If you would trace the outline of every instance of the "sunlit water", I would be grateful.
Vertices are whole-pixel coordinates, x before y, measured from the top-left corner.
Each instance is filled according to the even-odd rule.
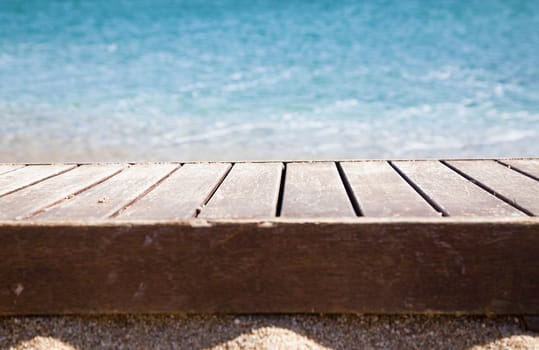
[[[306,158],[392,158],[539,155],[539,0],[442,1],[271,1],[207,0],[171,1],[91,0],[86,1],[0,0],[0,161],[291,159]]]

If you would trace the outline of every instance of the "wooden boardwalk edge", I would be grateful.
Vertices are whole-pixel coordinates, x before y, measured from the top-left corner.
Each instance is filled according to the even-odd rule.
[[[23,222],[0,222],[0,315],[106,313],[291,313],[371,313],[514,314],[531,315],[539,313],[539,221],[536,217],[505,220],[435,218],[418,220],[333,220],[314,222],[298,220],[236,221],[141,222],[44,224]]]

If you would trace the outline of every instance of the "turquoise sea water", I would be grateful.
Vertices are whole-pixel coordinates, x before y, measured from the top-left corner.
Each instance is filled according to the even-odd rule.
[[[398,0],[392,1],[204,0],[164,1],[91,0],[86,1],[0,0],[0,161],[285,159],[310,158],[380,158],[468,156],[539,156],[539,0],[440,1]]]

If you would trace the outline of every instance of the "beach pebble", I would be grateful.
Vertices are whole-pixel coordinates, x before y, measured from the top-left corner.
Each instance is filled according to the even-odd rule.
[[[0,349],[20,350],[27,349],[203,349],[217,350],[274,349],[309,349],[313,350],[342,349],[468,349],[472,350],[503,349],[530,349],[539,348],[539,334],[523,330],[513,317],[443,316],[424,316],[300,315],[248,315],[237,317],[222,315],[156,315],[112,315],[105,316],[0,317]],[[237,328],[244,323],[246,327]]]

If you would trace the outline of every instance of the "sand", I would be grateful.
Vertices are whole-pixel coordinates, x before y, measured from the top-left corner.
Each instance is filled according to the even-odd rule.
[[[539,349],[539,334],[523,330],[519,318],[507,317],[405,316],[309,315],[247,315],[241,316],[183,315],[123,315],[119,316],[10,317],[0,318],[0,349],[203,349],[351,349]]]

